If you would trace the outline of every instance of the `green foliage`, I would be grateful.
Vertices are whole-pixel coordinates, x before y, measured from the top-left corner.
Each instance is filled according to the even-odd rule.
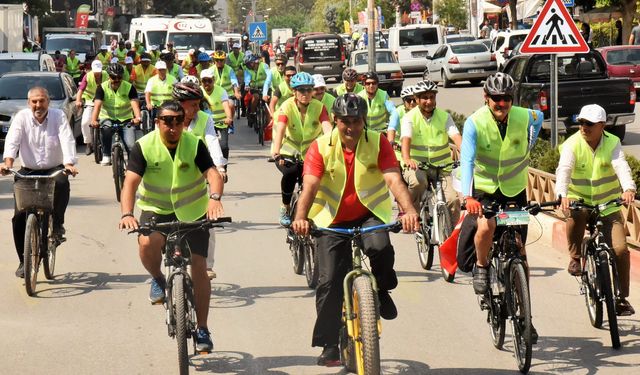
[[[554,174],[559,160],[559,153],[558,148],[552,148],[550,141],[539,137],[530,154],[530,167]],[[560,140],[561,143],[564,140]]]
[[[466,27],[467,22],[467,18],[466,0],[449,0],[447,1],[441,1],[436,3],[436,10],[440,17],[442,23],[447,25],[451,25],[457,28],[462,29]]]
[[[615,26],[616,19],[613,19],[608,22],[596,23],[592,23],[588,25],[591,27],[592,33],[592,43],[594,48],[602,47],[612,45],[614,45],[617,34],[617,30]]]
[[[640,160],[639,160],[633,156],[629,155],[625,155],[628,163],[631,169],[631,173],[634,181],[635,181],[636,186],[640,186]]]
[[[334,33],[340,33],[340,26],[341,26],[338,22],[337,6],[333,5],[327,5],[324,9],[325,22],[328,28],[328,31]]]
[[[294,36],[298,33],[308,31],[307,19],[307,15],[300,10],[295,11],[291,11],[277,16],[273,16],[268,19],[267,24],[267,29],[271,30],[275,28],[292,28]]]
[[[460,113],[447,109],[446,111],[450,114],[454,123],[460,132],[462,133],[463,126],[465,121],[466,121],[466,116]]]

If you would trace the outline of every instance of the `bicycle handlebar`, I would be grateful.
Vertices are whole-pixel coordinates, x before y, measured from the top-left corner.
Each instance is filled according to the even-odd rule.
[[[585,204],[583,199],[576,200],[571,202],[569,208],[573,210],[587,209],[588,210],[600,212],[606,210],[607,206],[611,205],[620,206],[625,202],[620,198],[616,198],[604,203],[593,205]]]
[[[61,174],[65,174],[68,175],[66,169],[61,169],[49,175],[24,175],[18,172],[17,170],[13,169],[8,169],[8,171],[12,174],[17,176],[22,179],[51,179],[56,177]]]
[[[364,227],[345,228],[335,227],[333,228],[317,227],[313,224],[310,230],[310,234],[317,237],[325,233],[333,233],[343,235],[346,237],[353,237],[364,234],[369,233],[376,231],[388,231],[396,233],[400,232],[402,228],[402,222],[398,221],[390,224],[381,224],[363,228]]]
[[[302,165],[304,161],[301,159],[300,155],[293,156],[285,155],[279,155],[274,159],[269,158],[267,162],[276,162],[282,160],[284,161],[286,166],[298,165]]]
[[[425,170],[431,169],[435,169],[441,171],[450,167],[455,168],[459,166],[461,162],[457,161],[453,161],[452,163],[448,163],[443,165],[438,165],[432,164],[428,162],[421,162],[417,164],[418,169]]]
[[[215,220],[204,219],[191,222],[174,221],[162,223],[157,223],[153,220],[140,226],[138,229],[134,229],[128,232],[128,234],[135,233],[139,233],[144,235],[148,235],[152,232],[158,231],[161,229],[169,229],[172,231],[191,229],[208,229],[220,226],[214,225],[220,223],[232,223],[232,217],[221,217]]]
[[[112,121],[111,125],[101,124],[100,123],[100,128],[122,128],[126,127],[129,128],[133,126],[131,123],[131,121],[121,122],[116,122]]]
[[[561,202],[561,198],[556,200],[543,203],[539,203],[532,201],[524,207],[513,206],[509,206],[506,204],[499,204],[496,202],[487,205],[483,205],[483,211],[482,213],[485,218],[491,218],[497,215],[501,211],[518,211],[516,210],[528,211],[532,215],[536,215],[540,212],[550,210],[543,210],[543,208],[548,207],[555,207],[560,206]],[[466,205],[462,203],[461,209],[466,211]]]

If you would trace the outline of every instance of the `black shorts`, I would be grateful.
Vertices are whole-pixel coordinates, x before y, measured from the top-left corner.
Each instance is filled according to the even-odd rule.
[[[526,193],[526,189],[517,195],[512,197],[508,197],[503,194],[499,188],[493,193],[489,193],[475,189],[473,192],[473,197],[480,202],[483,206],[495,203],[501,204],[513,203],[520,207],[525,207],[528,203]],[[521,235],[523,243],[526,243],[528,230],[528,226],[524,225],[518,227],[518,231]],[[500,233],[497,229],[496,234]]]
[[[208,230],[195,230],[188,233],[185,239],[192,253],[207,258],[209,238],[210,235]],[[177,220],[176,214],[163,215],[148,211],[142,211],[139,220],[140,225],[150,222],[153,217],[156,223],[163,223]],[[169,234],[166,230],[159,231],[165,235],[165,236]],[[204,216],[198,220],[206,218]]]

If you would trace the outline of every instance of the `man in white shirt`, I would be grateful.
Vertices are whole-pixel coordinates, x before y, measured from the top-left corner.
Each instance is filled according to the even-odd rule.
[[[490,32],[489,35],[490,40],[493,41],[497,36],[499,31],[498,24],[496,23],[494,23],[493,28]]]
[[[23,109],[16,114],[12,122],[5,141],[4,163],[0,168],[0,173],[6,176],[13,167],[19,151],[22,164],[19,174],[49,175],[63,168],[67,170],[67,174],[75,176],[78,172],[75,166],[77,160],[76,156],[75,141],[71,128],[65,115],[61,110],[48,108],[50,100],[47,90],[41,87],[34,87],[28,91],[28,103],[31,109]],[[64,226],[64,215],[68,204],[70,191],[68,178],[66,174],[60,174],[55,179],[53,220],[54,232],[61,236],[65,233]],[[12,221],[14,242],[20,263],[16,273],[16,277],[24,277],[23,260],[26,214],[16,209]]]
[[[568,267],[568,272],[575,276],[581,275],[581,247],[589,212],[569,210],[570,200],[583,199],[587,204],[594,205],[602,204],[621,196],[625,204],[632,204],[635,198],[636,188],[630,169],[622,150],[620,141],[616,136],[604,131],[607,117],[604,109],[595,103],[583,107],[578,116],[580,131],[567,139],[561,146],[561,154],[556,173],[556,194],[562,198],[561,207],[567,216],[566,227],[567,238],[571,260]],[[620,295],[616,303],[616,315],[631,315],[636,312],[626,299],[629,293],[630,256],[626,241],[623,218],[618,206],[610,206],[601,212],[602,229],[605,240],[614,251],[619,282]]]

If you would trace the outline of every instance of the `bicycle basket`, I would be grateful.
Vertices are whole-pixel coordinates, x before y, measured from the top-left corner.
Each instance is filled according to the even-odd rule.
[[[55,182],[53,179],[19,179],[14,184],[14,191],[17,209],[19,211],[23,211],[32,209],[36,210],[40,209],[49,211],[53,210],[53,201]]]

